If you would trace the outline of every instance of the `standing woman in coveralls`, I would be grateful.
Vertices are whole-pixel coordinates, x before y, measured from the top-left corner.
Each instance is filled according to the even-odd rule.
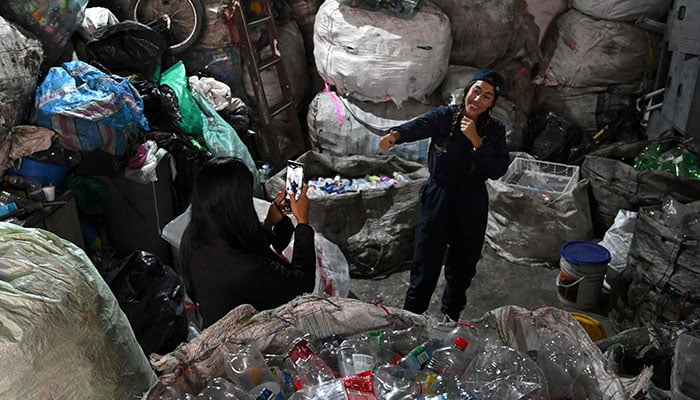
[[[429,161],[430,176],[421,195],[421,208],[416,234],[410,283],[405,299],[404,309],[420,314],[427,310],[438,281],[446,249],[449,244],[444,274],[446,283],[442,297],[441,312],[454,321],[458,320],[467,300],[466,292],[476,272],[476,265],[480,257],[485,236],[488,208],[488,195],[485,182],[487,178],[498,179],[506,172],[510,162],[503,123],[491,116],[491,111],[503,87],[503,78],[493,70],[481,70],[464,89],[464,105],[439,106],[420,117],[392,129],[380,141],[380,148],[385,151],[397,144],[430,138]]]

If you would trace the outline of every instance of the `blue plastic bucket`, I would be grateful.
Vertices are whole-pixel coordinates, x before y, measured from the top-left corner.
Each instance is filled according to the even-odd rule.
[[[9,175],[19,175],[36,178],[40,182],[42,186],[47,186],[52,185],[59,187],[62,185],[69,171],[67,167],[41,162],[28,157],[24,157],[20,160],[15,161],[8,171]]]
[[[581,240],[565,242],[561,248],[560,271],[556,281],[558,292],[558,297],[561,302],[581,309],[589,309],[595,307],[602,289],[604,277],[607,270],[607,266],[611,258],[609,251],[604,247],[592,242]]]

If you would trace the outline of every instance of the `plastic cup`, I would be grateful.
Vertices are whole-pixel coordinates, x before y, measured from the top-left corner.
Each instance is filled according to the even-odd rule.
[[[47,202],[51,202],[55,200],[55,186],[51,185],[52,186],[46,186],[42,187],[42,190],[44,194],[45,199]]]

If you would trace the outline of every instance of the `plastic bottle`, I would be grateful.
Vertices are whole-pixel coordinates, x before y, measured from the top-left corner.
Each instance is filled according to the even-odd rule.
[[[428,363],[427,367],[438,374],[447,375],[462,375],[467,366],[467,360],[465,352],[468,345],[467,339],[459,336],[454,339],[452,345],[440,348],[434,351],[433,355]]]
[[[389,334],[385,331],[372,331],[369,335],[369,342],[375,362],[374,370],[379,366],[387,364],[394,364],[401,359],[402,355],[392,349],[389,340]]]
[[[236,344],[231,353],[225,355],[224,360],[224,367],[227,377],[237,385],[252,395],[254,399],[266,399],[285,400],[285,397],[278,382],[276,381],[261,352],[256,348],[248,344]],[[266,392],[267,396],[259,397]]]
[[[324,362],[322,358],[309,347],[308,342],[304,339],[297,339],[294,343],[288,354],[299,376],[299,382],[302,387],[308,385],[315,385],[332,380],[337,378],[337,375],[333,369]]]
[[[412,326],[404,330],[382,331],[379,339],[382,343],[382,345],[388,347],[394,352],[403,356],[409,353],[412,349],[428,340],[428,336],[425,328],[417,326]]]
[[[11,203],[16,203],[20,201],[21,199],[20,197],[6,191],[0,191],[0,203],[8,204]]]
[[[341,342],[338,357],[338,369],[341,376],[347,376],[361,373],[367,371],[371,371],[375,365],[375,361],[369,343],[360,339],[349,339]]]
[[[393,176],[398,186],[403,184],[411,181],[411,179],[403,173],[397,171],[393,173]]]
[[[193,398],[196,400],[227,400],[239,398],[246,398],[246,393],[240,393],[240,390],[232,382],[220,377],[212,379],[202,391]]]
[[[35,201],[44,201],[44,196],[41,183],[35,178],[18,175],[10,175],[6,177],[8,184],[12,187],[20,188],[24,190],[27,194],[29,198]]]
[[[440,341],[434,339],[430,339],[413,349],[400,360],[397,365],[407,368],[413,371],[419,371],[426,367],[431,358],[434,351],[439,348],[441,344]]]
[[[466,340],[468,345],[464,352],[465,364],[465,369],[470,362],[474,359],[484,346],[484,342],[481,338],[480,330],[473,325],[465,322],[457,322],[455,327],[453,329],[446,337],[444,341],[446,343],[453,343],[459,336]],[[490,326],[485,323],[486,328]]]
[[[406,400],[413,399],[415,395],[419,391],[416,387],[415,375],[412,371],[404,370],[406,374],[401,374],[397,373],[397,366],[393,365],[383,365],[376,368],[373,374],[373,379],[374,389],[377,397],[386,400]]]

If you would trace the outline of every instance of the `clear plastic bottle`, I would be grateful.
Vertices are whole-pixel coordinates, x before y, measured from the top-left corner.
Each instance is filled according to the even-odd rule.
[[[416,394],[421,391],[416,386],[416,377],[414,372],[394,365],[381,365],[373,373],[373,381],[375,393],[378,398],[385,400],[410,400],[414,399]],[[403,371],[403,373],[398,372]]]
[[[432,357],[433,352],[437,349],[441,347],[441,342],[435,339],[429,339],[413,349],[400,360],[396,365],[407,368],[414,372],[419,371],[426,367]]]
[[[375,361],[372,350],[368,342],[360,339],[349,339],[343,341],[340,345],[338,357],[338,369],[341,376],[345,377],[367,371],[371,371],[375,365]]]
[[[467,339],[459,336],[453,341],[452,345],[440,348],[434,351],[433,355],[427,365],[428,368],[437,373],[443,375],[450,375],[461,376],[464,372],[467,366],[467,360],[465,351],[468,345]]]
[[[393,173],[393,177],[397,184],[397,185],[401,185],[411,181],[411,180],[408,176],[401,172],[398,172],[398,171]]]
[[[284,400],[285,398],[278,383],[266,363],[263,355],[257,348],[247,344],[236,344],[230,353],[225,355],[224,360],[224,368],[228,378],[256,399],[267,389],[271,393],[266,397],[261,398],[266,399]]]
[[[241,398],[245,398],[246,394],[241,392],[233,383],[221,377],[217,377],[210,381],[202,391],[193,398],[196,400],[228,400]],[[187,399],[187,397],[183,397],[183,399]]]
[[[403,356],[409,353],[412,349],[428,340],[429,338],[425,328],[420,326],[412,326],[406,329],[387,331],[381,331],[381,334],[379,338],[383,346],[390,348],[394,352]]]
[[[299,381],[302,387],[308,385],[315,385],[335,379],[338,377],[335,371],[323,361],[321,357],[309,347],[308,342],[304,339],[297,339],[294,343],[288,354],[299,376]]]

